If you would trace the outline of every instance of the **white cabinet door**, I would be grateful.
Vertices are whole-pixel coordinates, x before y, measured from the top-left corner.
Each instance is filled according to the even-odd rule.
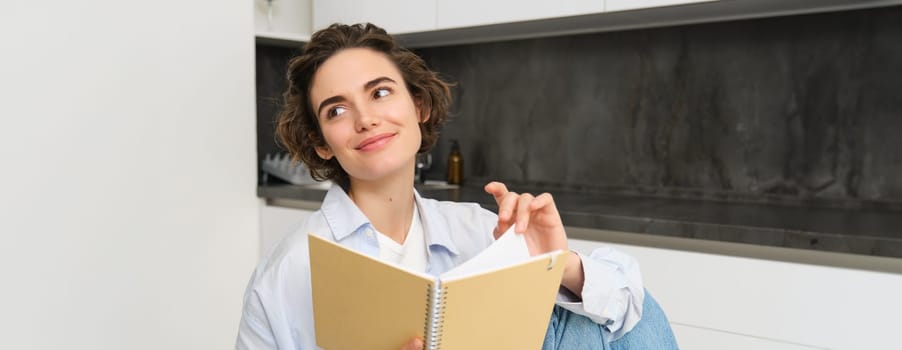
[[[762,349],[799,350],[808,348],[845,350],[898,348],[898,315],[902,314],[902,304],[898,300],[902,292],[902,275],[898,274],[794,263],[619,244],[607,244],[634,256],[639,262],[646,286],[664,308],[682,348],[707,350],[726,349]],[[570,239],[570,249],[585,252],[606,244],[597,242]],[[854,329],[847,332],[838,329],[846,326]],[[897,267],[900,263],[893,260],[885,260]]]
[[[378,25],[393,34],[427,31],[435,29],[436,17],[436,5],[435,0],[387,0],[371,1],[349,0],[314,0],[313,8],[314,30],[322,29],[333,23],[339,23],[350,24],[368,22]]]
[[[437,28],[444,29],[524,21],[604,12],[604,0],[560,0],[556,1],[540,0],[498,0],[494,1],[476,0],[437,0]]]
[[[640,9],[658,7],[677,5],[696,3],[715,1],[720,1],[718,0],[605,0],[605,11],[611,12],[614,11],[618,11]]]
[[[813,347],[770,339],[750,336],[729,332],[720,331],[707,328],[702,328],[678,324],[672,324],[672,329],[680,348],[684,349],[703,350],[719,350],[723,349],[738,350],[758,350],[762,349],[773,350],[822,350],[822,348]]]

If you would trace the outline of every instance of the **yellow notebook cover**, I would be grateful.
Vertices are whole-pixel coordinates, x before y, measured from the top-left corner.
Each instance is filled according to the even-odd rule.
[[[523,237],[509,231],[488,248],[470,260],[436,278],[430,275],[406,270],[402,267],[380,261],[312,234],[308,234],[316,337],[318,346],[328,350],[363,349],[398,349],[413,337],[423,338],[427,349],[540,349],[563,273],[565,256],[561,250],[529,258]]]

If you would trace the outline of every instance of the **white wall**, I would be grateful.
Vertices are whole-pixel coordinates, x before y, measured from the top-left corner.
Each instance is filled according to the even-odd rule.
[[[249,0],[155,1],[44,0],[28,1],[13,0],[0,5],[0,201],[0,347],[7,349],[224,349],[232,347],[239,318],[243,289],[258,255],[257,200],[255,196],[255,147],[253,41],[253,5]]]

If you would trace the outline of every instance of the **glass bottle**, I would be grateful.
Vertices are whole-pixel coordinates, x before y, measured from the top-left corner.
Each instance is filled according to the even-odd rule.
[[[463,161],[458,141],[456,140],[452,140],[452,145],[451,152],[448,158],[447,175],[447,180],[448,184],[461,184],[463,180]]]

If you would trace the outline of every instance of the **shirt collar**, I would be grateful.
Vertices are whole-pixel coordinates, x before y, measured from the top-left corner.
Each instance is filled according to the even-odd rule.
[[[342,188],[337,184],[333,184],[328,191],[322,203],[321,210],[331,231],[336,242],[340,241],[358,230],[363,226],[371,224],[369,219],[365,216]]]
[[[334,183],[327,193],[322,203],[321,210],[336,242],[340,241],[357,231],[363,226],[371,225],[370,220],[365,216],[342,188]],[[415,203],[418,207],[422,222],[427,246],[440,246],[457,256],[459,251],[449,232],[447,219],[441,214],[441,210],[435,206],[436,202],[422,198],[414,188]]]
[[[414,188],[415,202],[418,207],[424,228],[426,243],[428,247],[439,246],[444,248],[454,255],[458,255],[459,251],[455,242],[451,239],[451,235],[448,229],[450,227],[445,216],[441,215],[442,211],[436,207],[436,201],[431,200],[427,200],[421,197],[419,193]]]

